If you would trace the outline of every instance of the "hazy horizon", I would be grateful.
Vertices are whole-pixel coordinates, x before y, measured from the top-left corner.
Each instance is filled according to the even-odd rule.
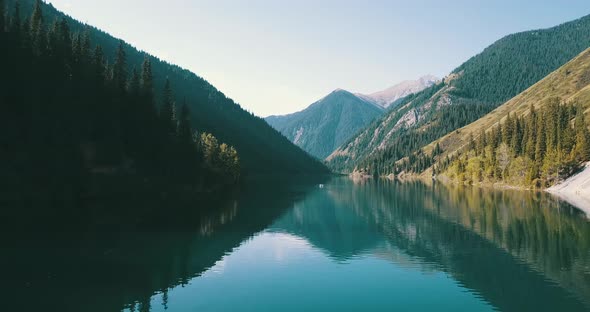
[[[404,80],[412,80],[428,74],[441,78],[465,61],[505,35],[521,31],[551,27],[590,14],[590,4],[586,1],[571,1],[567,6],[556,3],[543,4],[529,0],[515,4],[508,1],[498,1],[491,3],[473,3],[469,1],[442,3],[433,1],[405,2],[376,1],[369,4],[357,1],[326,1],[319,3],[308,1],[287,4],[261,0],[255,1],[201,1],[171,0],[167,2],[130,0],[123,2],[112,0],[49,0],[54,6],[77,19],[97,27],[167,61],[191,70],[208,81],[243,107],[259,116],[278,115],[299,111],[337,88],[363,93],[380,91]]]

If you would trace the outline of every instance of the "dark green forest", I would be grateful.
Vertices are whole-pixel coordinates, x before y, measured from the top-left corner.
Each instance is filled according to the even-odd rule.
[[[392,111],[343,145],[342,149],[349,149],[345,155],[332,158],[327,164],[335,171],[349,172],[355,169],[378,175],[397,173],[402,171],[418,173],[431,165],[431,160],[421,154],[420,149],[437,139],[482,117],[504,102],[517,95],[561,66],[590,46],[590,15],[577,20],[547,29],[530,31],[509,35],[499,40],[454,70],[452,74],[441,83],[403,100],[398,109]],[[394,131],[393,135],[385,136],[393,129],[397,122],[411,110],[415,111],[416,123],[408,127],[402,127]],[[379,133],[374,131],[380,127]],[[375,132],[378,138],[373,138]],[[354,159],[348,155],[355,155]]]
[[[139,71],[146,57],[150,62],[154,78],[154,91],[157,99],[161,99],[164,85],[169,80],[179,108],[185,103],[189,109],[192,128],[200,132],[213,134],[218,140],[234,147],[240,155],[241,169],[242,175],[263,174],[328,173],[327,167],[294,145],[260,118],[246,111],[202,78],[187,70],[175,65],[167,63],[127,44],[94,27],[79,22],[57,10],[52,5],[42,3],[44,25],[50,28],[54,21],[64,20],[68,23],[71,34],[86,34],[93,45],[101,45],[106,63],[113,64],[116,60],[117,50],[121,47],[127,58],[127,70],[130,76],[134,69]],[[21,20],[24,21],[32,12],[35,0],[20,0],[21,12]],[[6,10],[11,16],[16,0],[4,0]]]
[[[579,164],[590,160],[590,134],[583,113],[583,109],[573,104],[565,104],[558,98],[552,98],[537,111],[532,105],[526,116],[513,116],[509,114],[505,121],[487,132],[481,131],[475,139],[472,133],[467,147],[458,155],[454,155],[451,160],[448,156],[437,163],[436,170],[444,173],[452,179],[462,183],[499,182],[514,185],[538,187],[550,186],[564,177],[569,176],[578,168]]]
[[[1,132],[3,179],[18,184],[58,185],[66,184],[81,188],[89,174],[139,174],[143,176],[161,178],[175,182],[201,185],[234,184],[239,177],[239,159],[235,148],[217,142],[216,138],[207,134],[197,134],[192,129],[188,105],[184,102],[177,114],[175,97],[168,79],[161,88],[161,98],[157,99],[154,93],[154,79],[149,58],[145,59],[139,68],[128,71],[128,61],[122,42],[117,49],[113,64],[109,64],[100,45],[93,45],[87,33],[72,33],[67,20],[62,19],[49,23],[45,22],[41,1],[37,1],[31,15],[21,18],[20,6],[17,2],[10,15],[0,10],[2,26],[0,41],[3,47],[0,57],[2,70]]]

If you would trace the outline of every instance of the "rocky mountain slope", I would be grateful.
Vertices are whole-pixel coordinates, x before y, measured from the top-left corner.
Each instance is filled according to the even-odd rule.
[[[433,85],[441,79],[431,75],[427,75],[415,80],[407,80],[381,91],[366,95],[358,93],[356,95],[362,98],[373,102],[385,108],[392,108],[401,100],[411,94],[419,92]]]

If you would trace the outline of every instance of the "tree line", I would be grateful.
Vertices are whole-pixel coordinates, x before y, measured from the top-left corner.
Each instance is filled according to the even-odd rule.
[[[181,99],[179,112],[170,82],[167,78],[157,97],[151,60],[146,56],[142,64],[130,64],[122,40],[110,63],[101,46],[92,43],[88,32],[72,32],[67,19],[63,18],[49,22],[44,14],[42,1],[36,0],[31,14],[23,18],[19,1],[8,13],[4,1],[0,0],[0,78],[0,138],[3,175],[4,182],[19,185],[70,185],[76,189],[83,188],[90,174],[118,175],[124,174],[199,186],[224,185],[236,183],[240,175],[240,160],[235,148],[219,142],[212,134],[195,132],[192,126],[188,102]]]

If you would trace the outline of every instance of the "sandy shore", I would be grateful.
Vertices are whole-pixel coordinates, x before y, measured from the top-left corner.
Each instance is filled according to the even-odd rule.
[[[552,193],[576,207],[584,211],[590,219],[590,162],[588,162],[583,170],[577,174],[558,184],[548,189],[547,192]]]

